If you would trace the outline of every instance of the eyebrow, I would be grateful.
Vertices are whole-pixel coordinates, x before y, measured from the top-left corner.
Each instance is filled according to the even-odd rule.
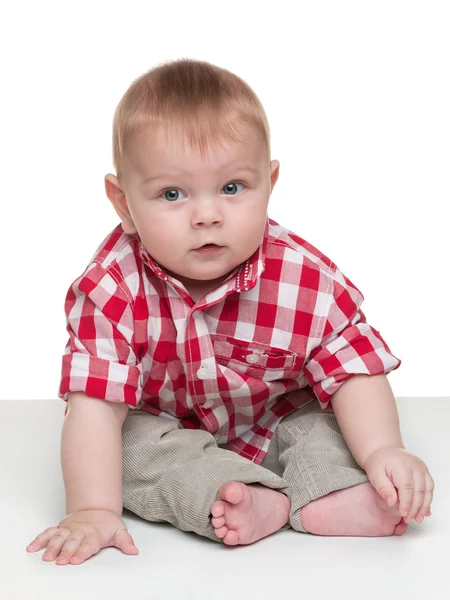
[[[178,170],[177,172],[165,174],[147,178],[141,182],[141,187],[157,179],[166,179],[177,176],[180,174],[188,174],[191,172],[187,170]],[[233,167],[233,171],[246,171],[251,172],[256,174],[259,173],[259,170],[253,167],[249,166],[241,166],[243,167],[238,166],[237,168]],[[231,168],[232,165],[224,165],[222,169],[223,171],[227,168]]]

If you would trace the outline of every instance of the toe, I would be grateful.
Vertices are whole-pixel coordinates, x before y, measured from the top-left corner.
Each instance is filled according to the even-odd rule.
[[[394,535],[400,536],[404,534],[408,528],[408,523],[407,525],[403,519],[395,526],[395,528],[393,534]]]
[[[245,484],[238,482],[230,481],[232,482],[227,482],[220,487],[219,494],[220,498],[232,504],[237,504],[243,500],[244,496]]]
[[[225,525],[225,518],[223,517],[220,517],[216,518],[212,518],[211,521],[214,528],[219,528]]]
[[[223,539],[224,543],[228,545],[237,545],[239,541],[239,537],[237,532],[233,530],[229,530],[225,537]]]
[[[215,530],[215,535],[220,538],[223,538],[229,533],[229,529],[227,527],[223,526],[218,529]]]
[[[216,501],[211,504],[210,511],[214,518],[215,517],[220,517],[224,515],[225,511],[225,506],[224,502],[220,501]]]

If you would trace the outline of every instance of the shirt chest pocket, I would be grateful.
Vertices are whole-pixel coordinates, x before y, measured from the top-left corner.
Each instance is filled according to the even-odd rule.
[[[297,373],[298,361],[298,354],[289,351],[272,347],[257,343],[231,339],[212,339],[212,341],[216,360],[218,364],[227,367],[236,372],[250,377],[267,381],[271,381],[295,377]]]

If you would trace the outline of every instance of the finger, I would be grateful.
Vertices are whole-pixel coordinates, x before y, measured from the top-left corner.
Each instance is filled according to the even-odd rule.
[[[389,506],[393,506],[397,500],[397,493],[395,488],[390,479],[389,479],[384,471],[379,471],[375,476],[371,477],[371,483],[377,492]]]
[[[40,534],[25,548],[29,551],[34,552],[41,549],[42,547],[46,546],[48,542],[52,537],[57,530],[58,532],[58,527],[50,527]]]
[[[431,512],[430,509],[433,497],[434,486],[434,482],[431,476],[428,472],[425,476],[425,481],[426,489],[422,507],[421,508],[416,516],[416,522],[422,522],[425,516],[431,516]]]
[[[398,483],[399,507],[400,515],[404,518],[406,518],[409,512],[412,503],[414,492],[414,482],[412,473],[408,473],[403,476],[399,476],[397,479]]]
[[[81,529],[73,530],[70,535],[65,542],[59,555],[56,560],[56,564],[67,564],[69,563],[84,541],[86,536],[85,532]]]
[[[53,536],[49,542],[47,549],[42,558],[43,560],[48,561],[53,561],[59,554],[61,549],[66,542],[67,539],[70,534],[70,530],[66,528],[60,528]]]
[[[138,554],[139,552],[130,533],[124,529],[116,533],[114,542],[115,546],[127,554]]]
[[[414,471],[413,475],[414,483],[414,488],[412,501],[407,516],[404,520],[409,525],[416,515],[419,510],[423,504],[426,489],[425,478],[425,474],[420,471]]]
[[[83,541],[76,552],[73,555],[69,561],[73,564],[79,564],[86,560],[93,555],[99,552],[101,545],[98,538],[95,534],[89,534]]]

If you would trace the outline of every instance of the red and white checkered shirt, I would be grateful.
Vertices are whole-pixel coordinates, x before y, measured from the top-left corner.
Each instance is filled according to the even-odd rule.
[[[330,398],[346,380],[357,374],[386,374],[400,366],[401,361],[393,355],[378,331],[369,325],[360,307],[364,299],[362,294],[331,260],[302,238],[268,218],[262,244],[246,262],[237,267],[221,285],[196,304],[181,283],[170,275],[146,253],[138,234],[125,235],[120,224],[105,238],[82,275],[75,280],[67,294],[65,306],[69,338],[63,358],[59,397],[67,402],[68,392],[83,392],[92,397],[113,402],[126,402],[130,407],[179,421],[184,428],[208,430],[217,443],[260,465],[280,419],[317,397],[323,409],[328,406]]]

